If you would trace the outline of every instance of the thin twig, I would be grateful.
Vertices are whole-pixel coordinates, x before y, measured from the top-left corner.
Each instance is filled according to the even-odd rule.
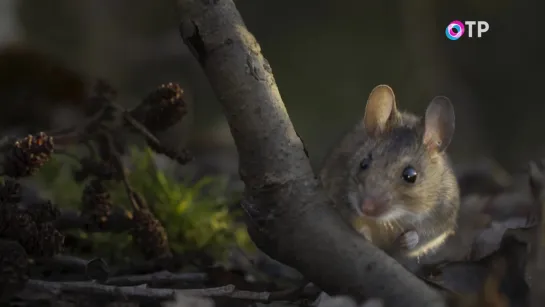
[[[95,124],[101,120],[104,114],[104,107],[97,112],[90,117],[91,118],[86,119],[84,123],[67,128],[62,128],[54,130],[48,131],[45,133],[48,135],[62,135],[71,134],[75,132],[78,133],[85,131],[88,126],[91,126]]]
[[[162,145],[158,138],[153,135],[148,129],[137,120],[133,118],[129,111],[116,104],[112,103],[111,107],[115,109],[121,113],[126,123],[133,128],[140,134],[150,143],[158,147],[162,147]]]
[[[85,278],[100,280],[102,281],[107,279],[109,274],[109,270],[105,261],[100,258],[96,258],[88,260],[69,255],[56,255],[50,258],[41,258],[35,259],[35,263],[49,269],[53,267],[57,267],[63,271],[69,270],[74,272],[83,273]]]
[[[189,282],[193,283],[198,282],[203,282],[208,279],[207,274],[203,273],[183,273],[175,274],[168,271],[161,271],[151,274],[135,275],[121,276],[113,277],[104,282],[105,285],[126,286],[131,286],[143,284],[154,285],[156,286],[161,285],[169,285],[179,283],[185,283]]]
[[[192,156],[187,151],[183,150],[179,152],[173,151],[165,147],[158,138],[153,135],[148,129],[137,120],[127,111],[123,111],[123,117],[126,123],[142,136],[144,137],[147,142],[148,146],[158,153],[161,153],[183,165],[192,160]]]
[[[121,176],[121,180],[128,196],[133,210],[139,210],[144,209],[145,204],[138,199],[134,190],[131,186],[128,179],[127,173],[124,166],[120,155],[117,151],[112,137],[109,133],[104,133],[100,134],[107,140],[108,147],[110,152],[110,158],[114,164],[118,171]]]
[[[162,258],[139,262],[129,264],[123,267],[113,268],[111,276],[121,276],[137,274],[151,274],[158,271],[166,270],[173,271],[177,271],[185,266],[190,263],[192,259],[197,258],[201,258],[205,256],[201,253],[191,253],[187,252],[182,255],[180,254],[175,254],[171,257],[165,258],[167,259]]]
[[[51,131],[46,132],[46,134],[54,137],[56,145],[67,145],[74,142],[74,141],[78,140],[89,131],[92,130],[103,121],[106,114],[106,108],[104,107],[94,114],[83,123],[69,128],[63,128]]]

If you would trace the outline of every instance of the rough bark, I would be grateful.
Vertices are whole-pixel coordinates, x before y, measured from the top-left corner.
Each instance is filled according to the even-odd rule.
[[[248,228],[253,240],[261,249],[272,257],[299,270],[304,276],[330,294],[348,294],[357,298],[372,297],[382,298],[387,306],[421,307],[426,306],[445,306],[442,297],[381,251],[373,247],[341,220],[331,207],[312,169],[301,140],[296,133],[283,103],[269,64],[261,53],[260,46],[246,28],[243,21],[232,0],[179,0],[183,19],[181,27],[182,37],[201,65],[224,110],[239,153],[240,175],[246,186],[244,206],[248,216]]]

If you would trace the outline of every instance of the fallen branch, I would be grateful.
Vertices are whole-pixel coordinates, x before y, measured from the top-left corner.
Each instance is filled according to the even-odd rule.
[[[175,274],[168,271],[162,271],[150,274],[136,275],[121,276],[113,277],[104,282],[105,285],[126,286],[131,286],[144,284],[156,286],[163,285],[170,285],[180,283],[188,283],[203,282],[207,280],[207,274],[203,273],[181,273]]]
[[[93,296],[97,298],[108,298],[123,301],[154,301],[173,300],[177,294],[189,296],[229,296],[236,293],[234,285],[229,285],[215,288],[197,289],[162,289],[148,288],[144,286],[122,287],[103,285],[91,282],[53,282],[37,280],[29,280],[26,286],[26,290],[46,293],[54,297],[70,294],[75,295],[86,295]]]
[[[23,293],[35,292],[35,295],[27,296],[18,295],[23,299],[43,299],[44,295],[37,295],[41,293],[51,297],[58,297],[66,295],[87,295],[97,299],[108,299],[120,301],[136,301],[140,302],[163,301],[174,300],[177,295],[200,297],[219,297],[246,300],[268,303],[274,300],[284,300],[293,299],[295,294],[302,293],[302,289],[291,289],[274,292],[257,292],[241,290],[237,290],[234,285],[228,285],[219,287],[198,289],[176,289],[148,288],[144,285],[119,287],[120,286],[103,285],[91,282],[55,282],[36,280],[29,280]]]
[[[201,1],[191,0],[179,0],[183,21],[180,29],[183,39],[203,68],[224,110],[239,153],[240,175],[246,186],[245,197],[243,204],[249,218],[248,229],[255,243],[270,256],[299,270],[306,278],[331,294],[349,294],[359,299],[377,297],[383,299],[386,306],[423,307],[445,305],[442,296],[406,270],[398,263],[366,241],[348,226],[333,209],[314,174],[302,143],[295,131],[283,103],[268,62],[261,54],[259,45],[246,28],[232,0]]]
[[[178,271],[185,266],[189,264],[196,259],[202,259],[204,258],[209,261],[206,254],[199,252],[187,252],[183,254],[175,254],[171,257],[166,257],[132,263],[122,267],[112,268],[111,277],[116,276],[123,276],[137,274],[152,274],[159,271]]]
[[[106,280],[109,274],[109,270],[108,266],[104,260],[100,258],[96,258],[88,260],[68,255],[56,255],[50,258],[42,258],[33,260],[35,265],[40,265],[49,269],[57,267],[62,270],[70,270],[74,272],[83,273],[86,278],[98,280]]]

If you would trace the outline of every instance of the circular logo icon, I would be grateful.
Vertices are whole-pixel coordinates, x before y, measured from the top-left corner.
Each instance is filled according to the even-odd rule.
[[[465,30],[464,24],[460,21],[456,20],[450,23],[446,28],[445,33],[447,38],[451,40],[457,40],[464,34]]]

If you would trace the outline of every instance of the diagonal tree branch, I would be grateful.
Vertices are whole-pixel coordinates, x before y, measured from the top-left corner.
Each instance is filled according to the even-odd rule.
[[[261,53],[260,46],[246,28],[232,0],[179,0],[183,21],[181,27],[182,37],[201,65],[223,107],[239,153],[240,175],[246,186],[245,199],[243,206],[249,218],[248,227],[253,240],[260,248],[274,258],[296,268],[308,279],[331,294],[350,294],[357,298],[376,297],[383,299],[386,306],[420,307],[429,306],[445,306],[442,297],[406,270],[402,266],[366,241],[341,220],[332,208],[311,168],[302,143],[295,131],[283,103],[269,64]]]

